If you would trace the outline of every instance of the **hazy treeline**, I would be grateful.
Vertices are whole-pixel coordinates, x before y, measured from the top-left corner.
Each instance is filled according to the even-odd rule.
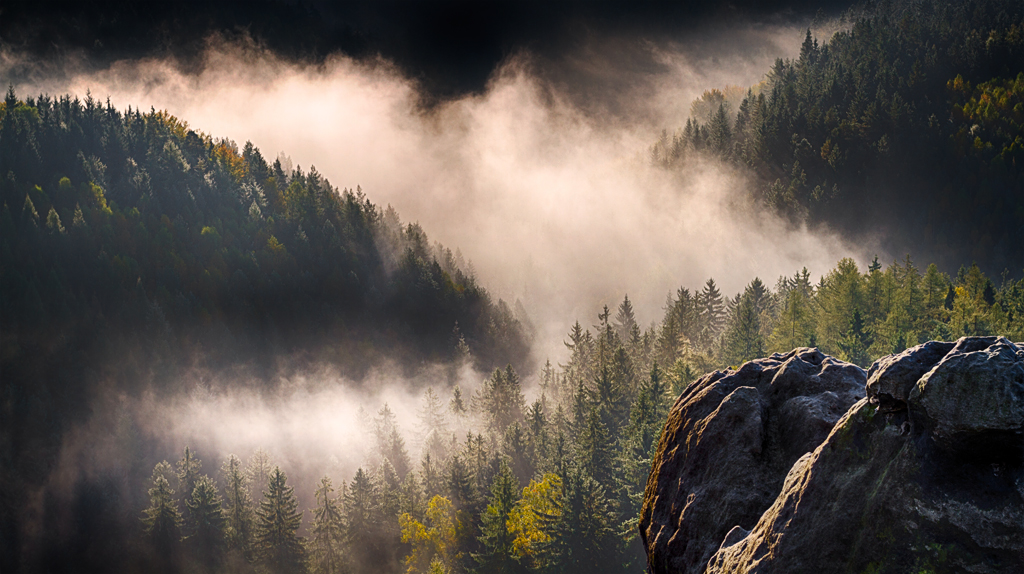
[[[762,181],[759,196],[768,205],[795,221],[838,228],[855,237],[884,234],[896,245],[909,246],[948,269],[972,259],[990,273],[1020,264],[1017,246],[1024,240],[1020,197],[1024,188],[1024,33],[1024,4],[1003,0],[974,0],[966,2],[875,2],[852,9],[845,18],[851,25],[819,43],[808,31],[797,59],[777,60],[762,82],[748,89],[709,90],[692,105],[693,117],[673,135],[666,132],[650,151],[654,163],[684,166],[683,157],[706,153],[749,169]]]
[[[457,342],[470,346],[478,369],[510,364],[527,367],[529,344],[522,310],[491,299],[460,254],[432,243],[417,224],[403,224],[394,209],[376,207],[358,190],[337,190],[312,167],[307,171],[264,158],[258,149],[211,138],[163,112],[120,111],[91,99],[37,97],[19,100],[11,88],[0,108],[0,313],[2,319],[0,455],[4,485],[3,544],[20,547],[24,487],[42,483],[52,469],[65,432],[90,416],[90,404],[100,387],[133,394],[152,388],[173,392],[182,375],[196,368],[238,374],[230,380],[270,381],[285,371],[327,363],[356,380],[369,368],[386,361],[412,369],[453,359]],[[14,561],[18,552],[1,552]]]
[[[602,376],[568,392],[564,378],[549,364],[545,370],[540,397],[528,404],[514,368],[496,369],[476,393],[466,396],[457,385],[447,397],[426,390],[414,429],[417,445],[408,449],[394,414],[385,403],[375,415],[362,418],[368,450],[364,466],[345,480],[325,476],[316,484],[289,485],[286,474],[258,450],[244,467],[231,455],[217,472],[202,474],[195,453],[186,448],[174,468],[166,461],[155,466],[150,483],[136,485],[140,491],[148,488],[149,502],[121,560],[124,568],[240,572],[639,572],[645,563],[636,532],[636,520],[649,468],[649,455],[667,412],[670,396],[657,368],[644,377],[620,370],[629,361],[606,312],[591,367],[604,369]],[[316,506],[302,513],[293,489],[315,489]]]
[[[216,481],[199,475],[185,450],[175,478],[166,462],[155,467],[143,526],[136,534],[142,560],[227,571],[354,572],[640,572],[645,564],[634,530],[653,451],[672,398],[703,372],[800,346],[814,346],[860,365],[926,340],[995,334],[1024,339],[1024,282],[1004,278],[999,288],[975,266],[964,267],[952,279],[930,264],[922,275],[909,256],[883,269],[876,259],[863,273],[852,260],[844,259],[815,283],[806,269],[778,280],[772,289],[756,278],[736,296],[723,296],[712,278],[694,292],[682,287],[667,302],[663,320],[642,329],[627,296],[614,312],[605,306],[590,329],[576,322],[567,333],[568,362],[556,366],[548,362],[541,373],[538,398],[528,403],[514,368],[498,369],[469,397],[456,385],[445,398],[429,388],[422,397],[412,450],[405,444],[398,421],[387,405],[360,420],[368,449],[363,468],[340,483],[327,476],[315,485],[291,485],[258,451],[243,473],[238,460],[229,457]],[[291,488],[315,488],[316,505],[302,522]],[[459,344],[460,362],[470,361],[468,348]]]

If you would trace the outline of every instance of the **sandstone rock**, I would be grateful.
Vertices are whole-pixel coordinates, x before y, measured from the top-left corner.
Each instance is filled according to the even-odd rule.
[[[1024,349],[1004,339],[973,337],[952,343],[923,345],[881,360],[871,368],[867,398],[853,404],[818,447],[795,460],[779,487],[779,493],[753,525],[738,513],[719,512],[720,523],[705,526],[718,537],[718,549],[705,561],[674,562],[672,552],[686,547],[658,544],[657,537],[645,537],[652,572],[752,573],[757,572],[813,573],[830,572],[1024,572]],[[677,484],[651,474],[642,517],[653,519],[658,500],[692,484],[685,475],[679,475]],[[674,533],[694,531],[690,516],[708,521],[710,517],[693,512],[676,517]],[[670,418],[663,440],[671,440],[669,429],[692,428],[684,419],[674,424]],[[667,461],[683,442],[659,445]],[[689,466],[686,460],[656,467],[659,472]],[[672,411],[682,411],[695,397],[683,395]],[[731,463],[733,455],[721,455],[703,464]],[[761,372],[783,370],[762,359]],[[728,489],[723,485],[699,484],[701,489]],[[771,419],[776,411],[763,409],[759,417]],[[690,433],[681,436],[688,441],[699,438]],[[658,485],[671,486],[659,493]]]
[[[1020,460],[1024,449],[1024,361],[1017,346],[1005,339],[975,340],[964,338],[918,382],[909,395],[912,412],[911,422],[922,426],[940,446],[965,456],[977,456],[993,459],[1002,456]],[[988,346],[980,347],[981,342],[988,342]]]
[[[867,395],[872,404],[876,404],[882,412],[905,410],[907,398],[919,379],[939,361],[953,349],[956,343],[931,341],[899,353],[885,357],[875,362],[868,370]]]
[[[805,348],[744,364],[738,370],[712,373],[696,381],[680,396],[669,415],[646,491],[640,526],[652,573],[683,572],[698,574],[728,535],[739,538],[744,528],[751,528],[774,500],[792,463],[822,442],[848,408],[864,396],[865,373],[859,367],[824,356],[818,350]]]

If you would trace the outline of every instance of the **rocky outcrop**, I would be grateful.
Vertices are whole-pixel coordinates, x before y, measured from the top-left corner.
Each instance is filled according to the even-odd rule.
[[[788,353],[746,363],[739,370],[710,373],[689,386],[671,409],[645,492],[645,503],[641,519],[641,532],[653,573],[681,572],[699,574],[726,537],[736,537],[740,531],[729,532],[735,526],[750,529],[777,496],[789,468],[800,457],[820,444],[851,405],[864,397],[865,373],[859,367],[823,355],[815,349],[798,349]]]
[[[712,469],[733,465],[736,455],[725,451],[748,442],[750,422],[732,434],[721,432],[719,453],[689,462],[685,453],[701,445],[700,428],[718,426],[713,415],[687,420],[700,389],[683,393],[670,415],[647,487],[641,527],[652,573],[798,572],[1024,572],[1024,348],[1003,338],[964,338],[954,344],[932,342],[880,360],[868,372],[865,398],[854,403],[820,443],[797,457],[758,517],[722,508],[708,527],[708,537],[718,537],[716,550],[705,559],[708,541],[695,534],[688,506],[664,508],[663,500],[697,500],[695,492],[729,491],[729,483],[709,484],[709,480],[730,480],[732,476]],[[707,389],[709,380],[731,376],[715,374],[698,381]],[[690,468],[694,463],[709,467],[703,474]],[[755,362],[763,370],[774,358]],[[734,488],[746,488],[750,481],[740,480]],[[710,522],[707,512],[696,517]],[[752,368],[745,365],[732,376]],[[732,493],[726,500],[745,497]],[[819,383],[808,378],[808,387]]]

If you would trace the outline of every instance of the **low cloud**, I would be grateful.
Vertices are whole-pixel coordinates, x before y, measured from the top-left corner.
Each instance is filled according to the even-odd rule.
[[[485,91],[422,109],[417,84],[384,59],[358,60],[334,55],[318,66],[286,62],[253,43],[210,39],[201,71],[188,75],[166,60],[122,60],[99,72],[75,73],[74,58],[41,68],[31,81],[14,86],[21,97],[42,92],[108,99],[117,108],[165,109],[199,131],[243,143],[250,139],[271,162],[282,152],[305,171],[313,165],[337,187],[361,187],[377,205],[393,205],[406,221],[419,221],[431,239],[460,250],[472,262],[478,278],[496,297],[522,302],[537,328],[535,357],[564,360],[563,336],[575,319],[589,327],[604,303],[614,308],[628,292],[642,325],[660,319],[666,295],[682,285],[696,289],[713,276],[727,295],[736,292],[757,275],[769,284],[804,267],[819,276],[845,255],[866,262],[871,246],[849,246],[831,234],[790,227],[750,200],[753,181],[743,173],[713,161],[694,160],[676,172],[650,167],[646,151],[664,128],[671,132],[685,122],[692,100],[711,87],[756,85],[776,57],[795,57],[803,37],[801,27],[733,24],[696,34],[693,39],[594,38],[557,57],[515,53],[494,71]],[[147,424],[144,434],[163,437],[168,452],[151,456],[169,458],[185,443],[203,443],[211,458],[204,470],[211,471],[229,451],[244,457],[257,446],[279,449],[270,454],[308,479],[336,467],[338,480],[346,479],[362,455],[355,414],[360,404],[372,412],[387,400],[409,431],[424,383],[386,376],[360,390],[328,373],[309,373],[305,381],[284,383],[270,395],[205,389],[201,381],[182,386],[192,390],[153,409],[144,398],[128,399],[120,408]],[[0,55],[0,76],[23,77],[29,62],[8,50]],[[439,382],[436,389],[446,401],[449,391]],[[71,441],[65,452],[79,452]]]

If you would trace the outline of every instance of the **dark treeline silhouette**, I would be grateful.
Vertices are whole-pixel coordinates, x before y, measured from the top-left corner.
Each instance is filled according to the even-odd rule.
[[[511,306],[491,299],[460,254],[431,242],[418,224],[403,224],[394,209],[377,207],[359,190],[337,190],[312,167],[308,171],[265,160],[258,149],[212,138],[163,112],[120,111],[91,99],[37,97],[19,100],[11,89],[0,107],[0,312],[2,319],[2,398],[0,452],[5,491],[16,494],[44,480],[54,465],[64,432],[90,415],[90,402],[99,386],[133,394],[150,388],[174,392],[182,375],[197,368],[243,375],[232,380],[272,381],[284,371],[328,363],[354,379],[387,360],[412,370],[454,358],[461,342],[481,370],[507,364],[530,369],[528,334]],[[3,497],[4,558],[16,559],[20,535],[15,525],[25,508],[18,495]]]
[[[845,16],[846,27],[820,43],[808,32],[796,60],[778,59],[761,83],[748,89],[709,90],[692,105],[693,117],[674,136],[666,132],[650,153],[657,164],[682,165],[684,156],[711,155],[749,169],[761,182],[758,198],[795,222],[831,226],[852,237],[880,236],[897,253],[911,250],[949,270],[966,261],[975,261],[989,274],[1021,266],[1020,245],[1024,240],[1020,199],[1024,190],[1024,31],[1024,4],[1007,0],[974,0],[962,2],[879,2],[858,6]]]

